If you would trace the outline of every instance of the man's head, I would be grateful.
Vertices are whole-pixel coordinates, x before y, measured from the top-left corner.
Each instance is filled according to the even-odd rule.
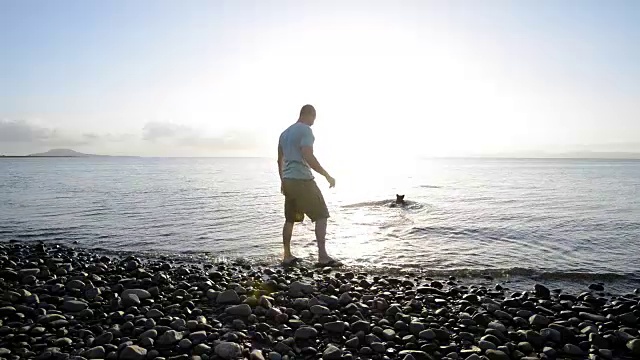
[[[310,126],[314,124],[316,116],[316,112],[315,108],[311,105],[307,104],[302,107],[300,111],[299,121],[306,124]]]

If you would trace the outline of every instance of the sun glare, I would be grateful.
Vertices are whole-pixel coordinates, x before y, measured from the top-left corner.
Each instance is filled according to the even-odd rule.
[[[505,143],[500,131],[514,114],[513,98],[505,102],[500,86],[500,79],[491,76],[477,59],[466,61],[469,57],[461,53],[459,40],[445,41],[442,35],[436,41],[426,42],[418,38],[413,30],[400,24],[381,26],[362,19],[351,20],[348,24],[319,25],[315,28],[306,28],[302,31],[294,26],[274,30],[260,39],[257,56],[250,60],[241,62],[237,70],[227,76],[235,82],[229,85],[229,93],[257,100],[252,105],[255,115],[248,113],[247,125],[267,130],[271,123],[283,123],[281,118],[264,119],[265,110],[274,116],[286,116],[279,108],[294,101],[314,103],[318,110],[318,120],[314,130],[317,134],[319,151],[332,157],[345,156],[349,157],[384,156],[429,156],[452,155],[473,151],[491,150],[492,144]]]

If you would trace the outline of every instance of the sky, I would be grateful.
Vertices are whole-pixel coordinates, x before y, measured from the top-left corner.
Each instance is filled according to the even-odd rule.
[[[459,156],[532,152],[599,151],[640,152],[640,1],[543,0],[495,1],[401,1],[335,1],[155,0],[69,1],[0,0],[0,154],[20,155],[62,147],[95,154],[153,156],[276,156],[278,134],[296,120],[301,106],[308,103],[317,107],[315,150],[319,157],[430,156]]]

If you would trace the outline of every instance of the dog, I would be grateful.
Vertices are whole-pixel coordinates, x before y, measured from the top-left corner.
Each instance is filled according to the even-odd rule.
[[[405,195],[402,195],[396,194],[396,198],[395,202],[391,204],[391,207],[396,207],[400,206],[403,207],[407,205],[406,201],[404,199]]]

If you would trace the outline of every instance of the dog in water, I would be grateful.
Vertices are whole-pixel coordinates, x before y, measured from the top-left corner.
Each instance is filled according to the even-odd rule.
[[[407,205],[406,201],[404,199],[405,195],[402,195],[396,194],[396,198],[395,202],[391,204],[391,207],[399,207],[397,206],[403,207]]]

